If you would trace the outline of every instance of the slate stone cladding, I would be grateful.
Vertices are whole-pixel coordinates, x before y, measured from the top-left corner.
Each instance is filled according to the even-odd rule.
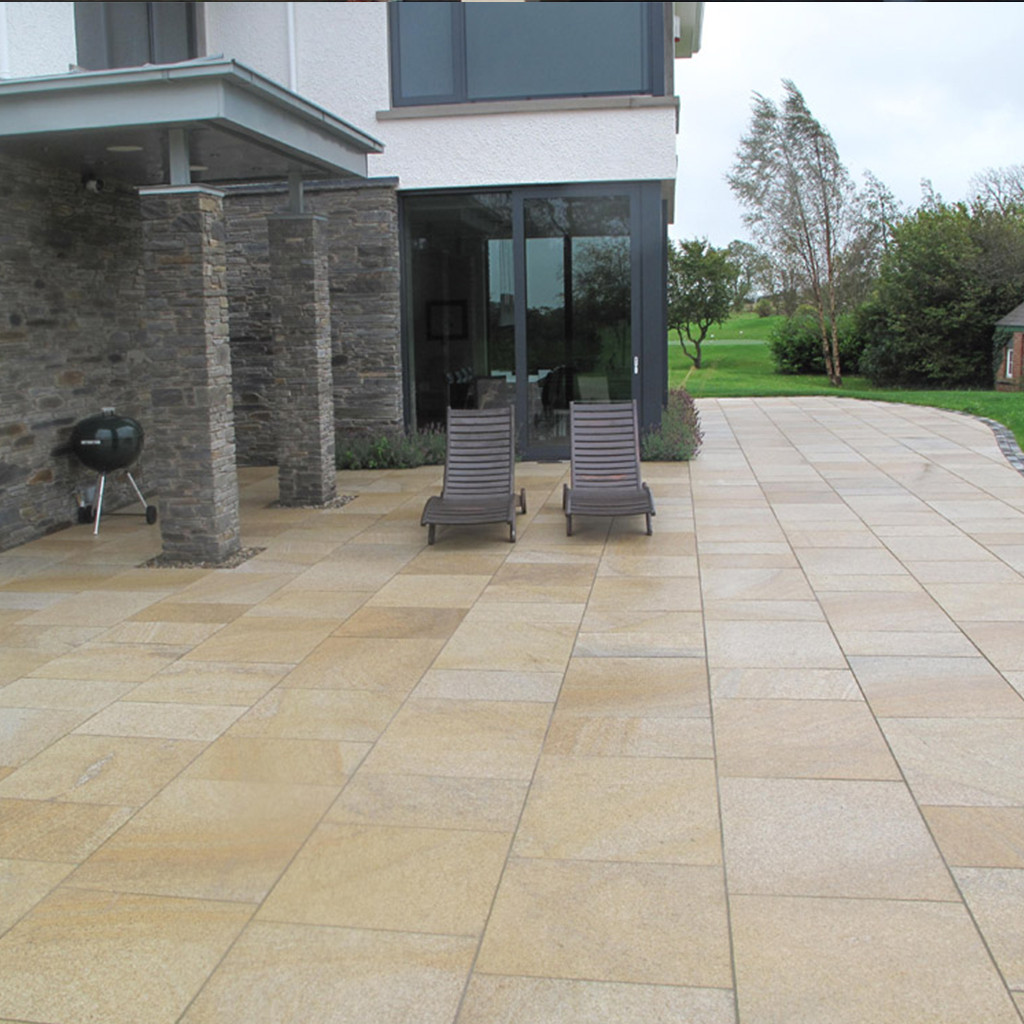
[[[398,205],[394,183],[389,180],[319,183],[305,187],[305,211],[326,217],[331,325],[331,354],[336,438],[399,429],[403,421],[400,327]],[[267,218],[286,211],[288,191],[282,186],[228,188],[225,203],[237,449],[239,465],[272,465],[278,461],[273,403],[274,383],[274,344],[271,323],[271,280]]]
[[[147,377],[152,383],[154,463],[160,468],[157,482],[164,558],[219,563],[240,549],[240,525],[231,394],[231,357],[229,343],[226,256],[221,193],[201,189],[144,194],[141,201],[144,247]]]
[[[50,169],[6,155],[0,157],[0,388],[0,551],[66,526],[76,518],[76,493],[95,485],[96,475],[70,454],[54,454],[67,444],[73,423],[110,405],[148,426],[151,419],[147,388],[142,385],[140,340],[143,333],[140,214],[137,193],[109,180],[100,194],[85,191],[79,175]],[[136,498],[119,473],[108,479],[105,511]],[[145,452],[134,474],[145,492],[147,485]]]
[[[272,215],[269,219],[274,365],[275,423],[280,504],[289,506],[320,505],[333,500],[337,496],[331,358],[330,313],[327,277],[327,225],[325,217],[308,214]]]

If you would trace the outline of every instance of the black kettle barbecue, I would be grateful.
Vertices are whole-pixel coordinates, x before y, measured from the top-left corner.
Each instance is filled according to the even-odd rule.
[[[144,440],[144,430],[137,420],[116,413],[113,408],[104,408],[101,413],[81,420],[73,427],[70,440],[70,448],[83,464],[98,473],[93,534],[99,531],[106,477],[108,473],[125,470],[127,478],[144,508],[147,523],[152,524],[157,520],[157,508],[147,503],[129,469],[135,463],[142,451]]]

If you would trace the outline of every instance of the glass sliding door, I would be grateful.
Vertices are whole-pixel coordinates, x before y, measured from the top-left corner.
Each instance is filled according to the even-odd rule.
[[[408,423],[421,428],[445,423],[446,408],[515,404],[521,455],[530,458],[565,458],[568,454],[568,409],[572,400],[639,400],[643,426],[658,418],[668,377],[664,309],[665,230],[659,189],[627,184],[609,187],[573,186],[403,196],[403,285]]]
[[[414,197],[405,202],[406,333],[411,376],[408,398],[411,423],[421,428],[446,424],[446,407],[475,408],[515,402],[515,360],[514,273],[511,196],[505,192]]]
[[[526,450],[537,458],[566,449],[569,403],[574,400],[627,400],[632,397],[632,257],[629,196],[570,196],[523,199],[525,314],[525,365],[522,376],[526,393]]]

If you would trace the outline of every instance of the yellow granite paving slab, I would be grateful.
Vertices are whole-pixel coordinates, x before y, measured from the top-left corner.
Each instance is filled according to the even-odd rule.
[[[247,929],[182,1019],[182,1024],[220,1024],[227,1020],[243,1020],[250,1024],[309,1024],[325,1020],[337,1024],[408,1024],[448,1024],[453,1020],[476,945],[468,938],[256,922]]]
[[[205,601],[181,601],[172,597],[154,603],[129,617],[128,621],[139,622],[167,622],[223,624],[234,620],[254,606],[250,603],[227,603],[214,600]]]
[[[0,796],[39,801],[51,800],[140,807],[196,757],[204,747],[204,743],[187,740],[77,735],[69,735],[54,743],[0,782]]]
[[[912,798],[902,783],[812,779],[726,778],[721,780],[722,815],[730,893],[942,900],[957,900],[957,892]]]
[[[846,668],[846,661],[829,627],[822,622],[788,621],[764,622],[713,620],[707,622],[708,663],[715,669],[729,667]]]
[[[301,620],[334,619],[341,623],[362,606],[366,598],[364,593],[350,591],[346,589],[321,591],[284,589],[271,595],[245,612],[247,618],[267,618]]]
[[[722,863],[714,768],[710,761],[661,758],[577,757],[546,755],[540,759],[513,848],[516,857],[710,865]]]
[[[89,711],[81,708],[67,709],[56,708],[16,707],[0,707],[0,764],[9,767],[16,767],[22,764],[68,733],[89,716]]]
[[[705,662],[696,658],[600,658],[574,657],[569,665],[558,704],[558,711],[587,716],[638,718],[706,718],[710,715]]]
[[[143,682],[187,652],[188,648],[180,646],[90,642],[69,653],[51,658],[39,667],[24,674],[51,678]]]
[[[335,632],[335,636],[356,636],[382,638],[427,639],[448,639],[467,614],[463,608],[441,608],[398,606],[372,606],[362,607],[348,618]]]
[[[0,859],[0,935],[11,927],[36,904],[52,891],[74,867],[69,864],[30,860]]]
[[[714,755],[710,720],[695,718],[605,716],[589,714],[575,714],[555,710],[544,746],[545,753],[577,756],[710,758]]]
[[[340,740],[363,742],[374,742],[402,703],[393,695],[361,691],[290,689],[279,688],[270,692],[232,727],[230,735],[237,736]]]
[[[952,871],[969,907],[985,937],[996,963],[1008,986],[1013,990],[1024,991],[1024,932],[1021,928],[1021,921],[1024,916],[1024,871],[1013,869],[958,867]]]
[[[286,676],[281,685],[286,688],[365,690],[403,695],[411,691],[436,658],[444,645],[443,639],[420,639],[347,636],[331,636],[324,640],[317,648]]]
[[[559,861],[513,858],[505,871],[477,963],[477,971],[493,974],[666,985],[727,988],[731,986],[724,888],[720,868],[700,866]]]
[[[577,981],[539,978],[493,976],[476,972],[471,980],[456,1024],[493,1024],[498,1021],[528,1020],[533,1024],[562,1024],[567,1021],[587,1021],[596,1024],[634,1024],[638,1022],[686,1022],[690,1024],[736,1024],[732,990],[614,983],[601,981]]]
[[[22,677],[0,688],[0,707],[43,708],[95,712],[133,690],[135,683],[76,679],[49,679],[33,677]]]
[[[565,671],[575,640],[579,622],[507,621],[503,623],[467,616],[444,647],[433,666],[440,669],[477,669],[540,672]],[[551,605],[556,609],[565,606]],[[499,607],[509,607],[506,602]]]
[[[715,701],[715,734],[719,776],[730,776],[897,780],[901,774],[867,706],[861,702],[820,700],[763,700],[728,699]]]
[[[927,719],[889,718],[881,720],[882,729],[917,801],[924,805],[1024,806],[1024,774],[1020,770],[1024,760],[1024,721],[1018,718],[1002,719],[931,718]]]
[[[90,718],[77,729],[75,733],[108,736],[128,736],[211,741],[221,734],[248,710],[248,706],[229,706],[205,704],[188,704],[123,700],[110,705]]]
[[[128,807],[34,800],[0,799],[0,857],[4,858],[74,863],[82,861],[128,820],[133,809]]]
[[[77,887],[172,896],[257,902],[263,899],[335,797],[338,787],[182,778],[167,786],[72,876],[68,883]]]
[[[908,657],[852,657],[851,664],[858,681],[875,714],[881,717],[959,717],[1014,718],[1024,717],[1024,700],[986,660],[981,658],[947,658],[912,656]]]
[[[716,698],[827,700],[862,700],[863,696],[853,673],[846,669],[766,668],[753,668],[712,669],[710,676],[711,693]]]
[[[342,787],[355,771],[370,749],[370,743],[327,740],[261,737],[222,736],[207,747],[184,773],[185,777],[229,781],[287,783]]]
[[[946,861],[950,865],[1024,869],[1024,807],[923,806],[921,810]]]
[[[564,676],[559,672],[534,672],[494,671],[471,669],[429,669],[423,676],[413,692],[416,697],[462,700],[497,700],[555,702]]]
[[[736,895],[731,897],[739,1017],[743,1024],[763,1024],[784,1020],[789,1024],[865,1024],[932,1024],[937,1021],[984,1021],[988,1024],[1016,1024],[1017,1013],[963,905],[917,901],[853,900]]]
[[[63,887],[34,908],[0,943],[0,1015],[21,1020],[84,1022],[102,1021],[106,1024],[168,1024],[182,1013],[250,917],[253,909],[243,904],[159,898],[132,894],[93,893]]]
[[[324,819],[343,824],[366,824],[484,831],[513,832],[517,825],[528,788],[527,780],[406,775],[378,775],[361,771],[348,784]]]
[[[288,665],[277,664],[188,661],[180,660],[162,669],[145,682],[134,687],[129,695],[132,700],[143,702],[164,702],[186,704],[209,704],[229,706],[248,706],[256,702],[280,681],[288,671]]]
[[[504,833],[446,829],[343,824],[333,821],[321,823],[258,912],[258,920],[454,935],[477,935],[482,931],[506,856],[510,837]]]
[[[414,774],[487,778],[530,779],[541,748],[552,708],[548,703],[440,700],[413,698],[406,702],[381,736],[365,763],[365,771],[388,774]]]
[[[186,656],[190,659],[209,661],[228,661],[274,663],[297,663],[313,651],[340,623],[340,619],[322,618],[303,618],[297,623],[289,618],[275,618],[243,616],[224,626],[208,640],[195,646]]]

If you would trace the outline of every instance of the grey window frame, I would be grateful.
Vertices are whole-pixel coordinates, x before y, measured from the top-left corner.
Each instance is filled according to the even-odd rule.
[[[405,4],[398,2],[388,4],[389,24],[389,49],[391,80],[391,100],[393,108],[515,100],[559,98],[566,97],[639,95],[666,96],[670,87],[666,75],[666,29],[663,3],[644,2],[638,5],[645,8],[647,18],[645,63],[646,67],[646,82],[641,90],[617,90],[544,93],[532,91],[505,95],[470,98],[468,94],[468,62],[466,20],[466,5],[459,2],[448,3],[452,20],[451,35],[453,55],[452,79],[455,89],[450,93],[436,94],[406,95],[402,83],[402,51],[400,22]],[[565,7],[582,8],[583,3],[564,3]],[[585,3],[587,7],[599,7],[600,3]]]

